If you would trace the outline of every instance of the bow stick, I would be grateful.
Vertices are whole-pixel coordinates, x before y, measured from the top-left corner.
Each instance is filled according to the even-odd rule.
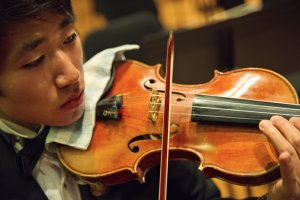
[[[164,200],[166,199],[167,191],[167,183],[169,152],[169,135],[170,123],[171,103],[172,83],[173,69],[174,47],[174,40],[172,31],[170,31],[167,48],[166,68],[165,89],[165,101],[164,105],[163,126],[162,146],[161,155],[160,177],[159,194],[159,200]]]

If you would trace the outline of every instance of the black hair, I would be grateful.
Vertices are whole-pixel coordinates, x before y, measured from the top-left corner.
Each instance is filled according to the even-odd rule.
[[[63,15],[69,15],[74,16],[73,10],[71,4],[71,0],[0,0],[0,41],[6,35],[8,28],[14,24],[22,22],[22,21],[34,18],[38,18],[40,14],[46,11],[56,12]]]

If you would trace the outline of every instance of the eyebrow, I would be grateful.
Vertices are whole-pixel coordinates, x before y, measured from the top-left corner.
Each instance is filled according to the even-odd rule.
[[[65,18],[60,22],[60,27],[61,29],[65,27],[70,24],[74,24],[75,20],[74,16],[70,14],[67,13]]]
[[[20,48],[19,54],[23,54],[23,53],[34,49],[41,44],[46,40],[43,36],[42,38],[39,38],[24,44],[23,46],[22,44],[21,50]]]
[[[34,49],[45,41],[47,39],[44,37],[42,37],[26,43],[22,45],[18,54],[20,55],[24,53],[25,52],[30,51]],[[61,29],[62,29],[70,24],[73,24],[75,20],[73,16],[67,14],[67,16],[60,22],[59,27]]]

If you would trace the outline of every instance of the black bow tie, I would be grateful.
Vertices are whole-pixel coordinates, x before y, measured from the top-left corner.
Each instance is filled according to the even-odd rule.
[[[45,142],[46,137],[49,131],[49,127],[45,127],[38,137],[37,137],[33,139],[25,139],[24,144],[24,146],[22,150],[18,152],[17,157],[17,161],[20,166],[23,170],[26,175],[31,175],[31,173],[36,164],[40,158],[40,157],[44,150]]]

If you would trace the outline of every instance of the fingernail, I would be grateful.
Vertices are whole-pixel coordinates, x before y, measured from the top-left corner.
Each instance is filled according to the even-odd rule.
[[[299,120],[300,120],[300,117],[291,117],[289,120],[290,122],[295,123]]]
[[[280,116],[275,115],[271,117],[270,121],[274,123],[275,122],[278,120],[281,120],[283,118]]]
[[[263,130],[268,129],[266,128],[270,127],[271,123],[269,120],[262,120],[261,122],[260,120],[259,127],[262,131]]]

